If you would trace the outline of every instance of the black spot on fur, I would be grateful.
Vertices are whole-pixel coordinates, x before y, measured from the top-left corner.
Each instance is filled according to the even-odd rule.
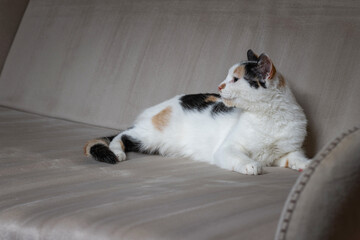
[[[123,135],[121,138],[122,141],[125,147],[125,152],[142,152],[142,147],[141,142],[132,137],[128,135]]]
[[[116,156],[109,148],[109,147],[102,144],[94,144],[90,149],[90,153],[93,158],[98,161],[107,163],[111,164],[115,164],[119,161],[118,160]]]
[[[141,141],[138,140],[126,134],[122,136],[121,139],[123,143],[125,148],[125,152],[137,152],[147,154],[158,154],[158,151],[152,151],[145,149],[144,148],[141,142]]]
[[[258,61],[258,58],[254,52],[250,49],[247,51],[247,57],[249,61]]]
[[[258,81],[255,81],[250,78],[246,77],[243,78],[248,82],[250,86],[256,89],[260,88],[259,87],[259,85]]]
[[[218,114],[222,114],[232,112],[234,109],[234,107],[230,107],[224,106],[226,105],[222,102],[219,102],[215,104],[212,108],[211,115],[214,116]]]
[[[180,103],[183,109],[186,110],[195,111],[193,110],[201,111],[205,109],[214,104],[215,104],[215,102],[209,101],[205,101],[209,96],[213,96],[219,98],[220,98],[220,94],[208,93],[206,94],[193,94],[185,95],[180,98]]]
[[[262,87],[266,89],[267,87],[266,88],[266,83],[263,81],[259,81],[259,83],[261,86]]]
[[[262,73],[259,71],[258,64],[256,63],[246,63],[245,66],[245,72],[244,79],[248,82],[250,86],[256,89],[258,89],[261,85],[261,87],[266,88],[266,85],[263,79]]]

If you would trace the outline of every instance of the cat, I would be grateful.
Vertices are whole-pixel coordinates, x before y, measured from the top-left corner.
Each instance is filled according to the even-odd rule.
[[[131,151],[175,157],[189,157],[195,160],[211,163],[221,168],[249,175],[263,174],[263,166],[275,166],[286,167],[301,171],[309,165],[310,161],[304,154],[302,146],[306,133],[307,120],[303,111],[296,101],[288,85],[282,75],[277,71],[269,57],[264,53],[259,56],[250,49],[246,52],[248,60],[234,65],[230,68],[224,81],[219,84],[218,93],[180,95],[152,107],[148,108],[139,115],[132,127],[115,136],[96,139],[88,142],[85,147],[85,154],[94,158],[99,161],[113,164],[126,160],[126,153]]]

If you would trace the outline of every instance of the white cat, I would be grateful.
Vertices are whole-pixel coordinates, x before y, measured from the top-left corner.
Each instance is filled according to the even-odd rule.
[[[257,175],[262,173],[262,166],[274,166],[287,167],[298,170],[306,168],[310,162],[305,156],[301,148],[306,134],[306,118],[302,109],[298,104],[281,74],[277,72],[268,56],[262,53],[259,57],[250,49],[247,53],[248,60],[235,65],[231,67],[226,78],[219,86],[219,94],[202,94],[180,95],[147,109],[138,116],[132,128],[127,129],[116,136],[92,140],[85,147],[85,155],[93,156],[96,160],[113,164],[127,159],[125,152],[132,151],[150,153],[158,153],[165,156],[182,157],[189,157],[195,160],[214,164],[222,168],[245,174]]]

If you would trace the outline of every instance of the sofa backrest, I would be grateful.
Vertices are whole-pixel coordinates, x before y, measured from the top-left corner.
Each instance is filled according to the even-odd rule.
[[[0,84],[0,104],[6,106],[55,117],[119,129],[128,127],[142,109],[181,93],[216,92],[218,84],[223,80],[230,66],[246,58],[246,51],[250,48],[258,53],[265,52],[271,57],[275,65],[289,82],[299,102],[303,107],[309,120],[309,133],[306,149],[311,157],[338,133],[358,123],[360,118],[360,63],[360,23],[358,2],[342,2],[340,7],[335,2],[306,0],[299,3],[292,1],[245,1],[225,0],[203,1],[121,0],[95,1],[30,0],[1,75]]]

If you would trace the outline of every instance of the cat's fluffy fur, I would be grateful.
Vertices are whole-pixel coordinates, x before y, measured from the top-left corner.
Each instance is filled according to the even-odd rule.
[[[180,95],[147,109],[139,115],[132,127],[116,136],[99,139],[91,141],[85,146],[85,155],[92,156],[99,161],[114,163],[127,159],[125,152],[132,151],[151,153],[158,153],[166,156],[189,157],[195,160],[211,163],[223,168],[241,173],[254,175],[261,174],[263,166],[276,166],[287,167],[298,170],[306,168],[310,161],[305,157],[301,147],[306,134],[306,118],[302,109],[297,103],[290,89],[281,75],[275,68],[267,55],[262,54],[258,57],[253,51],[248,50],[248,60],[231,67],[226,78],[219,86],[219,94],[206,94]]]

